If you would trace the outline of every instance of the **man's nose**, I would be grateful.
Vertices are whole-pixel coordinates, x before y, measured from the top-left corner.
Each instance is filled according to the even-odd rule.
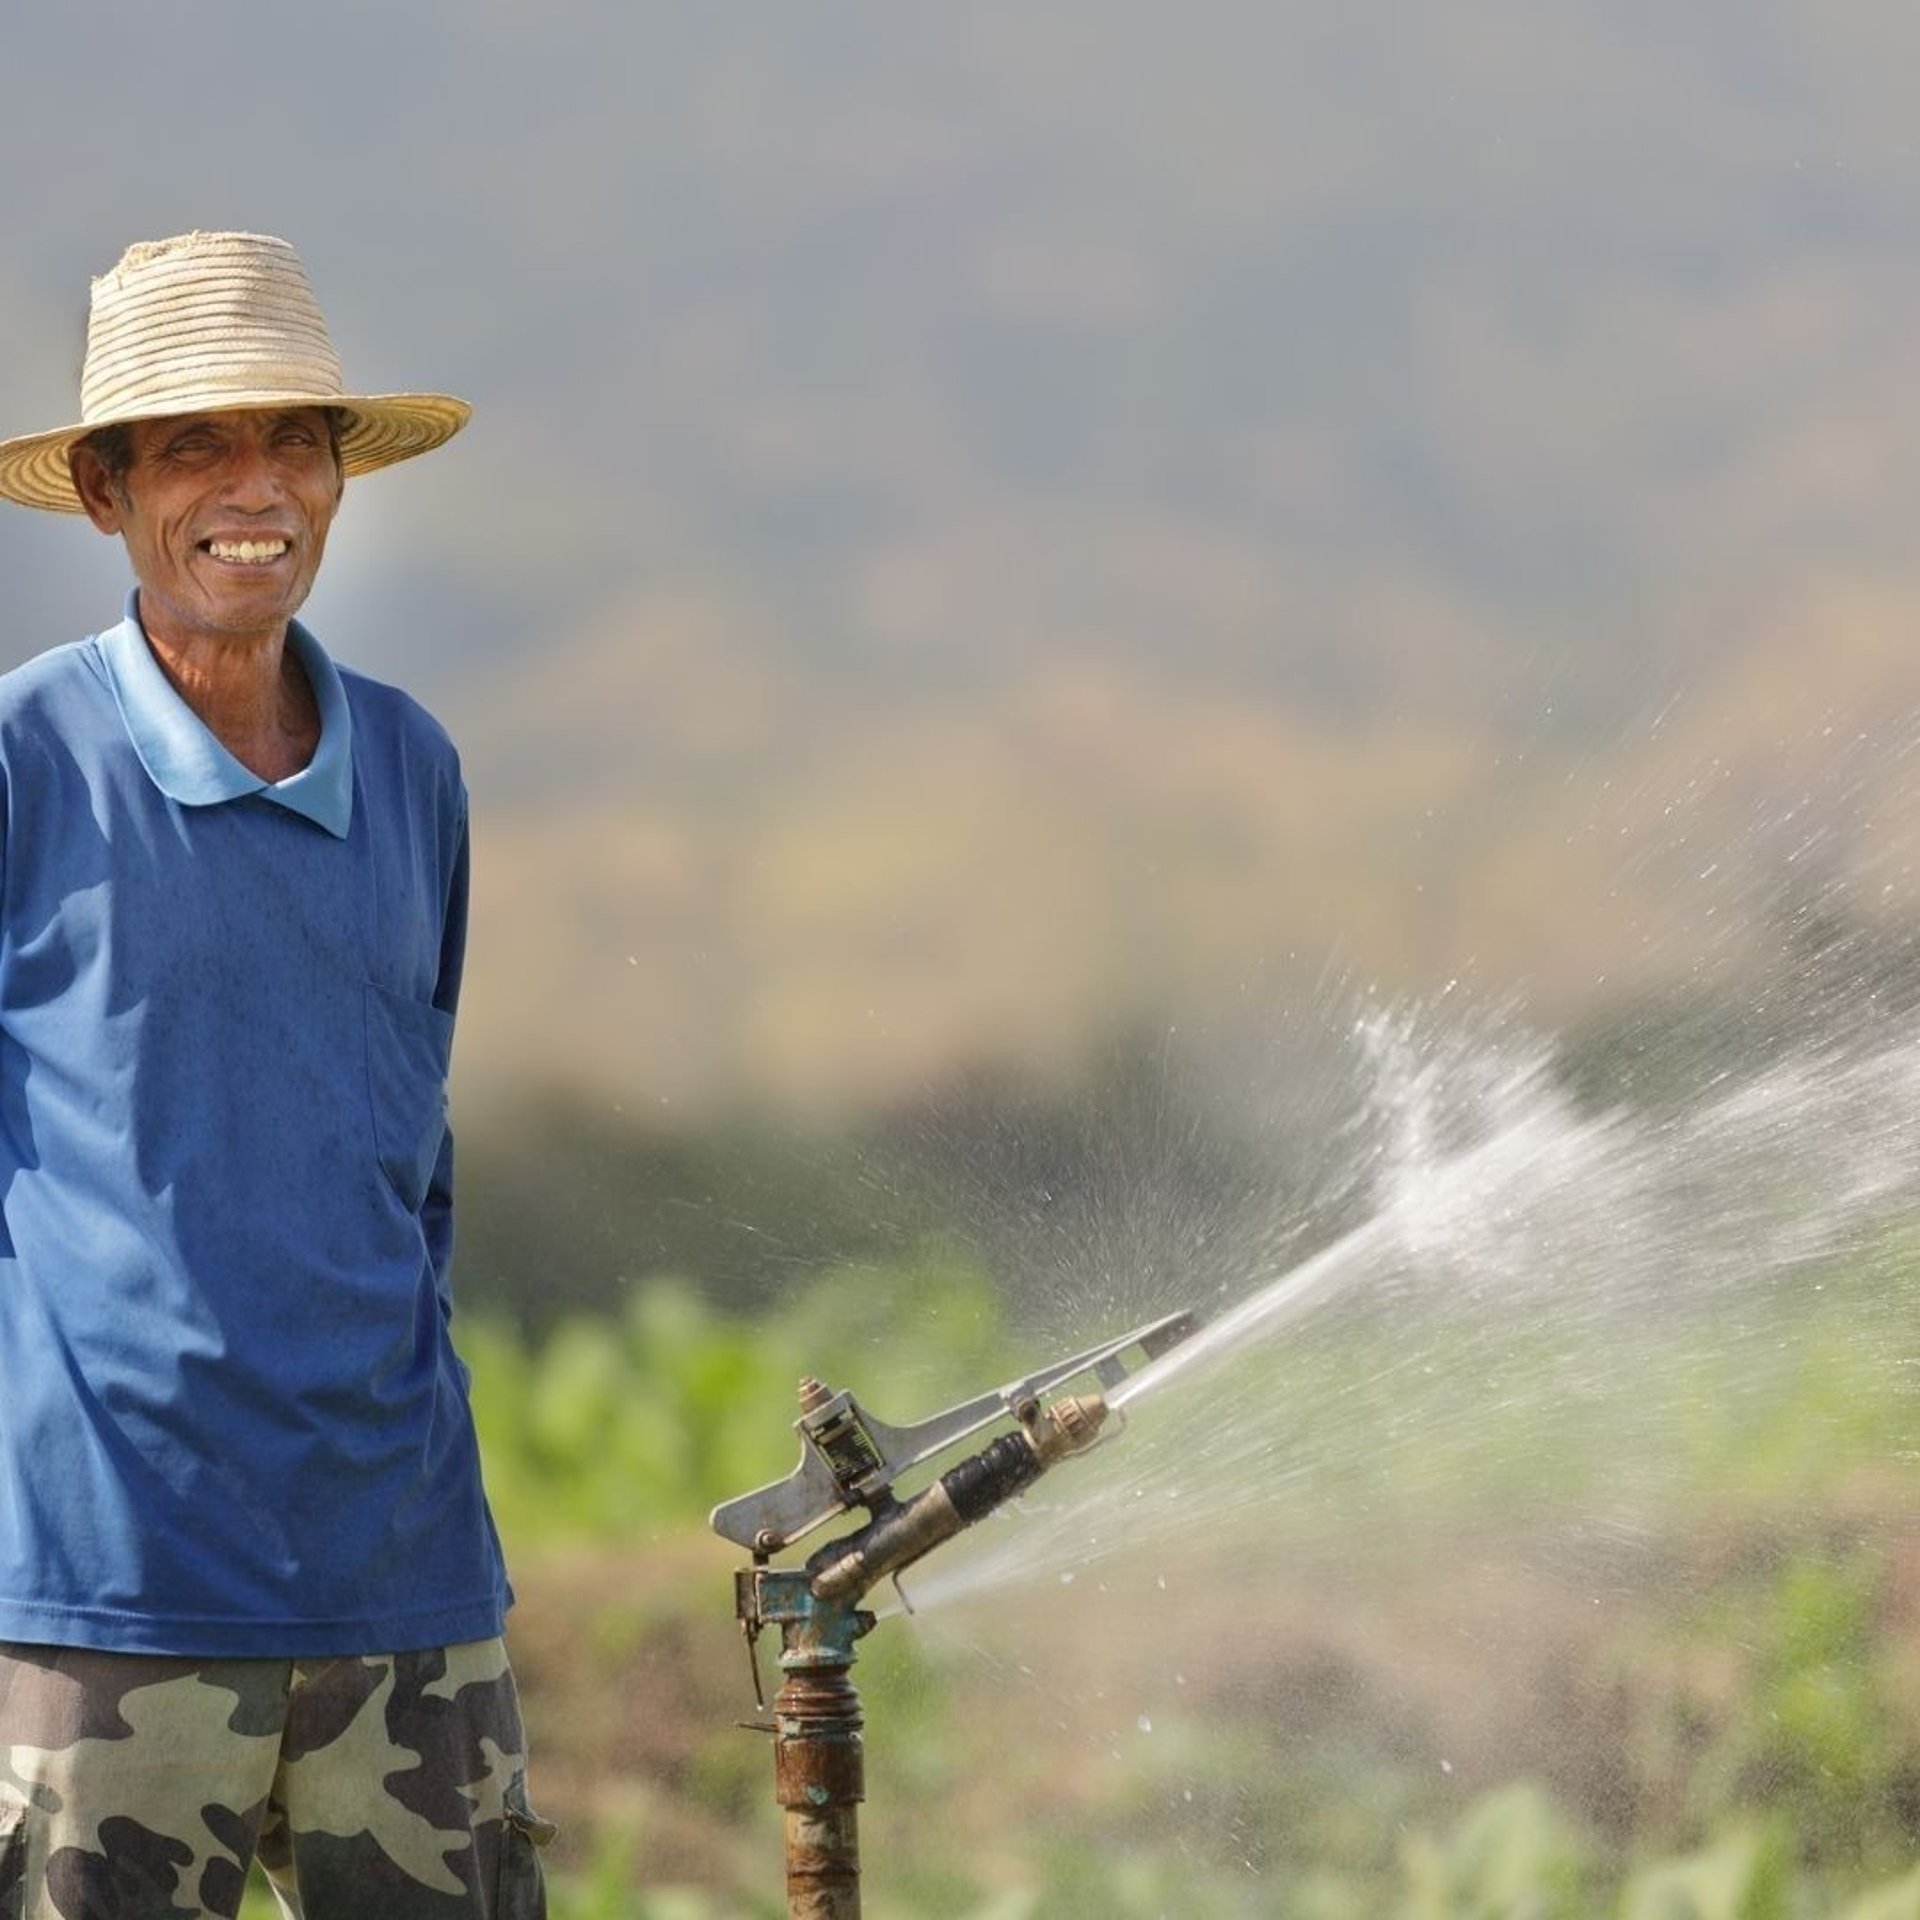
[[[285,492],[282,477],[263,442],[249,433],[236,436],[230,449],[223,476],[222,493],[229,502],[239,507],[262,507],[275,504]]]

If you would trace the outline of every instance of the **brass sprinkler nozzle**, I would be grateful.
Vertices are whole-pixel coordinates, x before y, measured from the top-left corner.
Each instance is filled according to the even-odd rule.
[[[1062,1399],[1044,1410],[1034,1403],[1018,1410],[1022,1425],[961,1462],[910,1500],[877,1508],[871,1522],[855,1534],[829,1545],[807,1563],[810,1588],[817,1600],[852,1603],[883,1578],[895,1574],[1021,1492],[1057,1461],[1091,1446],[1110,1411],[1103,1396],[1096,1392]]]

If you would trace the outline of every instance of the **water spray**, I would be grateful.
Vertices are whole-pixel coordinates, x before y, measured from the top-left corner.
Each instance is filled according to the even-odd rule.
[[[1031,1486],[1052,1465],[1116,1435],[1124,1419],[1113,1407],[1113,1391],[1138,1367],[1168,1351],[1195,1331],[1195,1316],[1179,1312],[908,1427],[891,1426],[869,1415],[853,1395],[808,1378],[800,1386],[801,1461],[789,1477],[715,1507],[710,1522],[719,1535],[751,1551],[752,1564],[735,1575],[735,1611],[746,1639],[757,1703],[767,1711],[756,1652],[759,1634],[770,1625],[780,1628],[782,1683],[769,1719],[747,1723],[774,1736],[775,1793],[784,1815],[789,1920],[858,1920],[860,1904],[857,1809],[864,1796],[860,1702],[849,1676],[857,1642],[877,1621],[859,1602],[882,1580],[892,1578],[905,1608],[912,1611],[898,1577],[918,1560]],[[904,1499],[894,1492],[899,1477],[990,1427],[1007,1421],[1011,1427]],[[864,1526],[819,1548],[798,1567],[775,1568],[771,1558],[838,1515],[857,1506],[869,1515]],[[1084,1380],[1086,1391],[1060,1394]]]

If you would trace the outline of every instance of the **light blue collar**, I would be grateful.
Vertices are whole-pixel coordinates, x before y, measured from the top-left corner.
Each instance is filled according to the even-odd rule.
[[[319,709],[321,734],[309,766],[279,783],[266,782],[237,760],[177,693],[154,658],[138,618],[137,591],[129,595],[123,623],[99,636],[99,645],[123,721],[144,770],[163,793],[184,806],[208,806],[253,794],[298,814],[340,839],[348,836],[353,807],[350,711],[338,672],[318,642],[297,622],[290,622],[286,642],[308,678]]]

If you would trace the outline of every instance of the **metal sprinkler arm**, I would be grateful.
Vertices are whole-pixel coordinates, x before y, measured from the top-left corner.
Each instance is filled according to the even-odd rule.
[[[1019,1418],[1056,1386],[1082,1375],[1093,1375],[1104,1389],[1120,1383],[1140,1362],[1164,1352],[1194,1331],[1195,1315],[1180,1311],[916,1423],[899,1427],[873,1418],[848,1390],[834,1393],[814,1381],[802,1382],[801,1459],[790,1476],[714,1507],[710,1522],[716,1533],[761,1557],[770,1556],[850,1507],[884,1500],[898,1476],[1002,1418]]]

